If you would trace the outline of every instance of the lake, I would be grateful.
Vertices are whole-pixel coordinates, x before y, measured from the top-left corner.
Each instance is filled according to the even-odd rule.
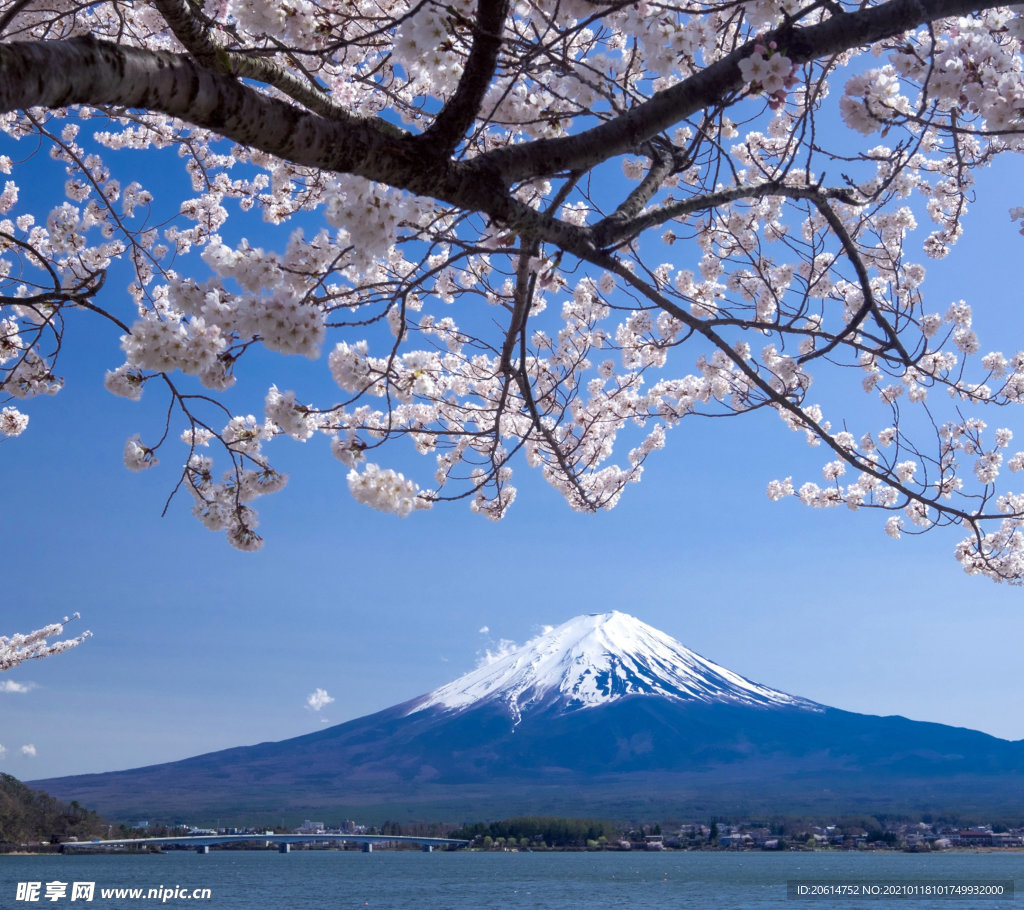
[[[1010,899],[945,898],[868,899],[837,896],[790,899],[786,882],[814,880],[834,884],[908,882],[1014,881],[1018,890],[1024,889],[1024,853],[719,853],[715,852],[613,853],[426,853],[378,850],[371,854],[334,851],[298,851],[286,855],[270,851],[215,851],[203,856],[190,852],[142,855],[74,855],[0,856],[0,908],[95,906],[104,910],[127,910],[141,906],[206,907],[228,910],[311,910],[319,908],[374,908],[382,910],[621,910],[634,907],[646,910],[758,910],[769,907],[844,908],[848,907],[965,908],[1012,908]],[[117,889],[141,889],[140,896],[116,896]],[[148,900],[141,896],[150,889],[157,889]],[[209,888],[208,900],[198,895]]]

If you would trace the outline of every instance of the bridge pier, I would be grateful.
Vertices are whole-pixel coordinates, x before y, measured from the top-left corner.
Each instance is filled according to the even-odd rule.
[[[204,855],[209,854],[210,850],[209,845],[204,844],[196,846],[196,850],[197,854]]]
[[[291,849],[291,843],[282,843],[278,845],[278,852],[282,854],[286,854],[290,853]]]
[[[433,845],[429,844],[423,844],[422,847],[422,852],[429,853],[433,853]]]
[[[373,853],[373,846],[372,842],[365,842],[362,846],[362,852],[367,853]]]

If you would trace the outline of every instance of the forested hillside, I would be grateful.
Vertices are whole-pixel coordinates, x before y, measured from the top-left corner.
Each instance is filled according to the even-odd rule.
[[[110,825],[94,812],[84,808],[76,802],[64,803],[42,791],[31,789],[12,776],[0,773],[0,852],[22,844],[54,841],[75,837],[82,839],[107,836]]]

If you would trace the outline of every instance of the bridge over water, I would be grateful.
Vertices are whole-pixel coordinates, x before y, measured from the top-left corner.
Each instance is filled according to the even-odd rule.
[[[372,852],[374,844],[415,844],[428,853],[435,847],[453,849],[467,846],[469,841],[449,838],[362,834],[266,834],[227,834],[115,839],[69,842],[62,845],[65,852],[126,849],[159,846],[192,847],[199,853],[204,854],[209,852],[210,847],[236,843],[277,844],[280,853],[288,853],[292,844],[315,843],[332,843],[340,845],[347,843],[361,844],[364,852]]]

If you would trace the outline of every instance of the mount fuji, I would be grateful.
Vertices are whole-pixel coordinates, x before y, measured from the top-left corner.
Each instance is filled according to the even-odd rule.
[[[579,616],[432,692],[380,712],[296,738],[229,749],[162,765],[31,782],[59,798],[76,800],[111,818],[238,820],[344,814],[354,817],[460,820],[521,814],[598,815],[632,818],[754,813],[1024,811],[1024,742],[1010,742],[963,728],[844,712],[755,683],[691,651],[667,635],[625,613]]]
[[[580,616],[537,637],[523,647],[501,657],[414,701],[411,713],[430,709],[459,710],[490,704],[504,705],[515,725],[520,722],[524,713],[554,708],[560,714],[579,709],[602,707],[629,696],[655,696],[675,702],[725,703],[767,708],[785,707],[821,710],[819,705],[752,682],[692,652],[667,635],[623,612]]]

